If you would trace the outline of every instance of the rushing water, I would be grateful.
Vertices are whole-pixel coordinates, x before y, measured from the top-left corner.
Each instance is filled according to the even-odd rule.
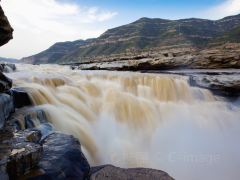
[[[72,71],[68,67],[53,65],[32,66],[28,65],[18,65],[18,72],[9,74],[14,80],[15,86],[25,87],[29,93],[36,106],[40,106],[47,114],[49,120],[56,129],[73,135],[79,139],[91,165],[113,164],[122,167],[144,167],[160,169],[167,172],[176,179],[211,179],[234,180],[240,178],[240,146],[238,140],[240,133],[240,109],[237,103],[231,103],[212,95],[211,91],[189,86],[187,77],[168,75],[132,73],[128,72]]]

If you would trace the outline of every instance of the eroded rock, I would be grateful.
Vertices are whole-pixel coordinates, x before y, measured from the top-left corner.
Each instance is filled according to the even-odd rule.
[[[143,52],[137,55],[131,55],[119,54],[114,56],[101,58],[97,57],[90,62],[86,63],[82,63],[78,64],[78,68],[84,70],[108,70],[131,71],[159,70],[182,69],[210,69],[233,68],[240,68],[240,43],[227,43],[220,46],[208,47],[202,50],[191,48],[173,48],[165,50],[157,49],[153,50],[149,50],[147,54]],[[76,69],[77,63],[72,66],[72,69]]]
[[[16,67],[15,64],[5,63],[1,64],[0,65],[0,72],[9,73],[15,71],[16,71]]]
[[[233,75],[224,75],[218,74],[220,75],[194,75],[190,76],[189,83],[190,81],[190,85],[199,87],[211,90],[214,93],[218,95],[220,95],[232,97],[239,97],[240,95],[240,76],[232,74]]]
[[[12,85],[12,80],[7,77],[2,73],[0,71],[0,93],[5,92],[11,89]]]
[[[142,168],[124,169],[112,166],[113,165],[105,165],[107,166],[102,166],[93,168],[91,169],[91,173],[90,180],[173,180],[173,178],[171,177],[166,173],[162,171],[158,170]]]
[[[20,108],[28,106],[32,106],[33,104],[29,96],[26,91],[22,88],[12,88],[12,89],[8,91],[8,95],[9,94],[13,97],[14,103],[15,108]]]
[[[87,178],[90,170],[90,167],[83,153],[82,153],[80,144],[78,140],[72,136],[59,133],[55,132],[46,137],[42,142],[43,146],[43,152],[44,150],[43,156],[38,166],[42,171],[42,173],[30,178],[31,179],[50,179],[54,180],[65,179],[74,179],[79,180]]]
[[[6,129],[0,131],[0,171],[1,179],[19,179],[19,178],[27,173],[38,164],[42,154],[42,148],[40,144],[36,143],[40,141],[41,137],[41,135],[40,131],[36,130],[30,130],[20,131],[16,133],[14,133],[12,127],[8,126],[4,128]]]
[[[47,119],[45,112],[41,109],[33,107],[31,108],[25,108],[17,109],[15,113],[11,116],[10,120],[9,120],[16,130],[23,130],[31,128],[38,128],[38,126],[40,126],[48,122]]]
[[[0,113],[1,111],[0,116],[0,129],[3,128],[4,125],[10,115],[10,114],[14,112],[14,106],[12,97],[6,94],[0,94]]]

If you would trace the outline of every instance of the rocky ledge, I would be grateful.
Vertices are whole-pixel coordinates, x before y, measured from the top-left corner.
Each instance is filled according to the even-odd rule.
[[[189,85],[194,86],[210,90],[211,91],[216,95],[227,97],[233,99],[240,97],[240,70],[236,69],[226,69],[214,70],[208,69],[200,70],[202,69],[198,69],[196,70],[174,70],[154,71],[148,71],[148,73],[155,73],[174,74],[181,75],[190,77],[189,78]]]
[[[220,74],[216,75],[191,75],[189,81],[191,86],[196,86],[207,89],[211,90],[213,92],[218,95],[232,97],[239,97],[240,95],[240,75],[230,74],[232,75],[225,75]]]
[[[208,49],[201,50],[189,47],[179,48],[162,49],[158,49],[150,50],[146,52],[140,52],[136,55],[132,54],[128,55],[124,54],[114,55],[116,56],[105,57],[93,59],[89,63],[75,64],[71,66],[72,69],[93,70],[110,70],[129,71],[158,70],[181,69],[211,69],[234,68],[240,68],[240,43],[227,43],[227,44],[211,47],[206,48]]]
[[[16,71],[16,67],[15,64],[7,63],[0,63],[0,72],[8,73],[11,72]]]

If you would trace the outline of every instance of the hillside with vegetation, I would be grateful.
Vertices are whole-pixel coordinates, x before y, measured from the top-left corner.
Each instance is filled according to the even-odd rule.
[[[23,58],[24,62],[36,64],[47,63],[65,63],[84,62],[88,61],[89,57],[107,56],[116,54],[149,49],[175,46],[182,47],[188,46],[200,49],[217,44],[223,44],[229,42],[240,42],[240,15],[231,16],[215,21],[211,20],[191,18],[189,19],[173,20],[142,18],[132,23],[108,30],[99,37],[99,38],[69,42],[56,43],[48,49],[38,54],[29,57]]]

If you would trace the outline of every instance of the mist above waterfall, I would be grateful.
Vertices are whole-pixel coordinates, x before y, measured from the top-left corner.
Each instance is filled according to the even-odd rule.
[[[48,119],[57,130],[73,135],[79,139],[91,165],[112,164],[123,167],[147,167],[165,170],[178,179],[236,179],[240,175],[237,168],[240,164],[239,144],[236,138],[240,133],[239,119],[240,115],[240,109],[238,103],[233,104],[215,96],[207,90],[189,86],[187,77],[172,75],[146,74],[127,72],[111,72],[71,71],[68,66],[46,65],[37,66],[27,65],[18,65],[19,72],[9,74],[14,79],[15,85],[25,88],[31,97],[35,105],[43,109],[47,115]]]

